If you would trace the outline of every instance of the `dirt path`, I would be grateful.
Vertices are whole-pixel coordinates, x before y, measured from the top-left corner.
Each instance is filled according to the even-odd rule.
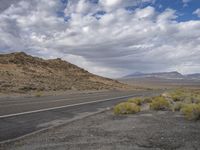
[[[139,113],[135,115],[121,116],[114,116],[110,110],[106,112],[102,113],[71,123],[48,132],[35,135],[24,140],[9,144],[4,147],[1,147],[1,149],[8,150],[48,150],[69,150],[67,149],[74,150],[123,150],[121,149],[128,150],[176,150],[200,150],[200,121],[196,122],[186,121],[180,114],[171,112],[160,112],[148,111]]]

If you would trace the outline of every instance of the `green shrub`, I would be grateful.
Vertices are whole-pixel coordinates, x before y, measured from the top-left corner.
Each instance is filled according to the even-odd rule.
[[[133,99],[129,99],[128,102],[137,104],[138,105],[142,105],[143,100],[141,99],[143,98],[131,98]]]
[[[196,120],[200,119],[200,104],[186,104],[182,107],[181,111],[188,120]]]
[[[150,104],[150,109],[155,110],[166,110],[170,108],[170,104],[165,98],[161,96],[158,96],[153,98],[151,103]]]
[[[114,107],[114,113],[117,114],[134,114],[138,112],[140,112],[140,106],[139,106],[134,103],[127,102],[123,102],[118,104]]]

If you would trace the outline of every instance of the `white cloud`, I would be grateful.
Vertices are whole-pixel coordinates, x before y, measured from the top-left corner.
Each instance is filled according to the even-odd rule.
[[[187,7],[189,2],[193,1],[191,0],[182,0],[183,4],[183,7]]]
[[[135,15],[135,17],[142,19],[143,18],[153,17],[155,14],[155,9],[152,7],[149,6],[143,9],[137,9]]]
[[[131,13],[123,8],[126,6],[132,6],[137,5],[136,0],[116,0],[110,1],[102,0],[98,3],[92,3],[87,0],[70,0],[65,8],[60,1],[48,0],[36,0],[34,1],[23,1],[12,5],[0,14],[0,51],[3,52],[23,50],[31,54],[41,56],[46,58],[61,57],[86,69],[93,73],[110,77],[116,77],[136,71],[143,71],[147,72],[162,71],[179,70],[185,73],[200,71],[198,68],[192,66],[199,66],[200,62],[199,55],[200,57],[200,21],[196,21],[176,22],[176,10],[168,9],[160,13],[156,11],[154,7],[150,6],[136,9]],[[63,11],[64,15],[70,19],[65,23],[63,16],[58,15],[58,11]],[[93,15],[99,11],[106,11],[106,14],[100,14],[99,20]],[[139,1],[142,3],[146,1]]]
[[[192,13],[195,14],[199,17],[200,17],[200,8],[197,9]]]
[[[187,3],[191,1],[192,0],[182,0],[183,3]]]
[[[120,8],[128,6],[140,6],[144,3],[154,3],[155,0],[99,0],[99,4],[101,8],[109,12],[110,11],[114,11],[118,8]]]
[[[106,7],[112,7],[122,5],[120,4],[124,1],[122,0],[100,0],[100,2],[99,0],[100,4]]]

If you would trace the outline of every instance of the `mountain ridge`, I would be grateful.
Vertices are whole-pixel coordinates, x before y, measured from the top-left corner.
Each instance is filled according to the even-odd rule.
[[[200,73],[195,73],[191,74],[187,74],[186,77],[193,79],[200,79]]]
[[[123,79],[138,78],[151,78],[149,77],[153,78],[151,77],[155,78],[168,79],[200,79],[200,73],[188,74],[185,75],[180,73],[176,71],[173,71],[169,72],[161,72],[147,73],[137,72],[133,74],[127,75],[121,78]]]
[[[151,77],[166,78],[178,78],[183,77],[183,75],[176,71],[171,71],[173,72],[162,72],[148,73],[138,73],[138,72],[135,74],[131,74],[124,77],[122,78],[136,78],[147,77]]]

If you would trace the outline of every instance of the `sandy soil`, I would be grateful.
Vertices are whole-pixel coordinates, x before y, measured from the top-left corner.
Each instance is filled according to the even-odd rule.
[[[69,150],[115,150],[159,150],[200,150],[200,121],[194,122],[185,120],[181,114],[172,112],[162,111],[159,112],[149,111],[142,112],[135,115],[121,116],[115,116],[111,111],[108,111],[80,120],[65,125],[52,130],[48,132],[35,135],[23,140],[8,144],[0,147],[0,149],[9,150]]]

